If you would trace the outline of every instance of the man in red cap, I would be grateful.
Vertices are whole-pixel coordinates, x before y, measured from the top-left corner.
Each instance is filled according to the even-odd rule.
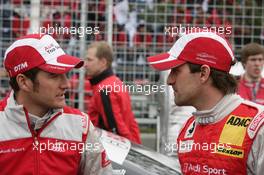
[[[51,36],[47,35],[31,34],[17,40],[5,51],[4,66],[10,77],[10,84],[13,90],[4,100],[0,102],[0,155],[1,174],[66,174],[70,175],[75,174],[112,174],[112,170],[111,165],[101,144],[93,126],[88,116],[78,110],[66,106],[65,101],[65,92],[69,87],[69,82],[66,76],[67,72],[74,68],[79,68],[83,65],[83,61],[78,58],[65,54],[57,42]]]
[[[206,175],[210,174],[225,175],[244,175],[248,174],[261,175],[264,171],[264,129],[263,125],[264,119],[264,107],[245,100],[235,94],[236,88],[236,81],[229,73],[230,68],[235,59],[231,48],[228,42],[220,36],[211,32],[192,32],[194,33],[185,34],[177,40],[169,52],[148,58],[150,65],[159,70],[164,70],[171,69],[167,82],[174,90],[175,101],[176,105],[182,106],[187,105],[194,106],[197,110],[193,115],[186,123],[182,129],[177,140],[178,151],[178,155],[183,174],[193,174]]]

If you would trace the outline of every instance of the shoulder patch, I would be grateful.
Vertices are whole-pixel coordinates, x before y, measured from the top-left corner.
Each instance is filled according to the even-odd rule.
[[[251,139],[253,139],[258,131],[260,127],[261,127],[264,122],[264,111],[263,111],[259,113],[253,118],[253,119],[249,126],[247,132],[248,130],[248,134]]]
[[[83,113],[81,114],[83,114],[82,117],[82,122],[83,126],[82,124],[83,130],[83,134],[87,135],[88,131],[89,131],[90,121],[89,116],[87,114]]]
[[[87,114],[82,112],[78,109],[67,106],[66,105],[63,109],[64,113],[68,114],[72,114],[77,116],[75,117],[81,117],[82,126],[83,130],[83,134],[86,135],[87,135],[87,133],[89,129],[90,120],[88,115]]]

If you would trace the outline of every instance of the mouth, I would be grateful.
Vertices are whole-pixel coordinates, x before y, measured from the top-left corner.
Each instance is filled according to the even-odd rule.
[[[255,69],[254,72],[258,74],[261,73],[261,69]]]
[[[61,93],[56,96],[57,97],[61,99],[65,99],[65,93]]]

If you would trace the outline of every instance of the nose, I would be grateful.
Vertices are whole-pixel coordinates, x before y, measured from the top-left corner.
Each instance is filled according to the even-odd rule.
[[[61,79],[61,88],[64,89],[69,89],[70,87],[70,82],[66,75],[67,74],[62,74]]]
[[[175,82],[175,78],[173,78],[172,73],[172,71],[171,71],[167,79],[167,84],[169,85],[173,85]]]
[[[87,68],[87,61],[85,59],[84,64],[84,66],[82,67]]]

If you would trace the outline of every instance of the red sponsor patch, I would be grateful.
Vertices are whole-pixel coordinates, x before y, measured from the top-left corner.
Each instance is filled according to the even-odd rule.
[[[109,159],[107,157],[105,150],[101,153],[101,164],[103,168],[105,167],[111,163]]]
[[[250,125],[250,128],[248,128],[252,131],[257,131],[255,130],[259,127],[258,126],[264,118],[264,112],[260,113],[257,117],[255,117]]]

